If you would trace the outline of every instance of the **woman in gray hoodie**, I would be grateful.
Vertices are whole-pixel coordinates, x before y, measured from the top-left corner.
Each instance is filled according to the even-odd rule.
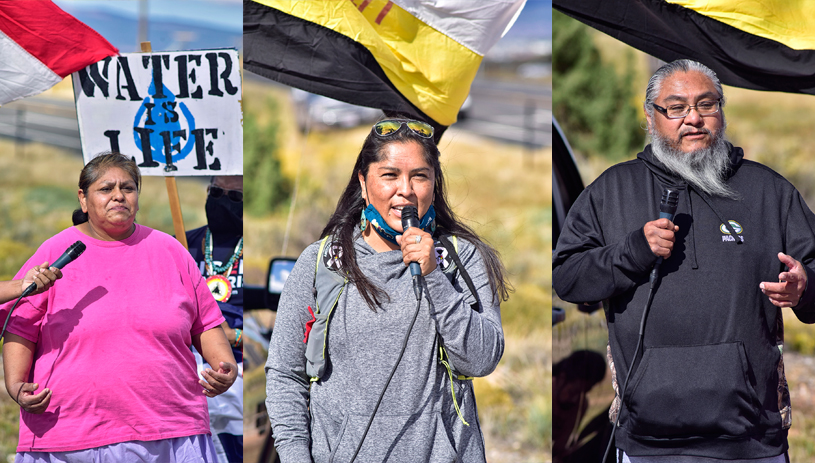
[[[450,207],[431,125],[403,118],[378,122],[366,138],[348,184],[322,234],[323,239],[309,246],[301,255],[287,281],[280,302],[266,366],[268,410],[277,449],[283,463],[322,462],[486,462],[483,437],[480,430],[471,378],[492,373],[503,354],[504,342],[500,316],[500,302],[507,299],[510,288],[497,253],[456,217]],[[416,207],[419,219],[404,231],[401,218],[410,214],[408,206]],[[409,263],[417,263],[422,278],[412,278]]]

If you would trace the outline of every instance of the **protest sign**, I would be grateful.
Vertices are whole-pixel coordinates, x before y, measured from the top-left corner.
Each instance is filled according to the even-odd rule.
[[[237,51],[233,49],[124,54],[106,58],[73,74],[73,81],[83,154],[86,163],[100,152],[117,151],[134,158],[143,175],[178,176],[242,175],[242,141],[241,81]]]

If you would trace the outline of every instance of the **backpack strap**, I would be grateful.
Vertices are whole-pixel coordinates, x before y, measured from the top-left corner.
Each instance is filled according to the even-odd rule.
[[[326,236],[321,242],[318,251],[313,287],[316,309],[312,311],[313,317],[311,329],[307,328],[306,347],[306,372],[311,378],[312,382],[318,381],[325,372],[327,361],[326,342],[328,337],[329,319],[348,281],[339,271],[337,251],[340,247],[332,242],[330,236]]]
[[[456,268],[464,280],[467,287],[475,300],[475,304],[471,304],[471,310],[478,311],[480,300],[474,284],[466,269],[461,261],[457,251],[458,245],[457,237],[454,235],[438,234],[438,240],[447,251],[447,255],[452,259],[455,264]],[[462,414],[459,408],[454,389],[453,382],[454,378],[463,381],[475,379],[469,376],[463,375],[457,372],[446,351],[443,340],[437,332],[439,347],[439,361],[445,368],[450,379],[451,392],[456,412],[459,418],[464,425],[469,426]],[[454,275],[450,275],[451,284],[454,279]]]
[[[457,252],[457,237],[453,235],[449,235],[455,243],[451,243],[451,242],[447,235],[440,234],[438,238],[447,251],[449,256],[453,259],[470,292],[476,301],[475,304],[471,304],[471,308],[477,311],[480,303],[479,297],[471,278],[463,265]]]

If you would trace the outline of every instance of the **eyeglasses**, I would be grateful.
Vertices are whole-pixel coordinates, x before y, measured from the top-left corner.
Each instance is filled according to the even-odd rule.
[[[219,198],[225,194],[226,194],[229,199],[234,202],[243,202],[243,195],[242,191],[234,190],[228,190],[215,186],[210,185],[208,189],[208,194],[213,198]]]
[[[396,133],[405,125],[414,133],[420,137],[428,139],[432,137],[434,133],[433,127],[424,122],[412,120],[408,121],[390,120],[385,120],[377,123],[373,126],[374,133],[382,137],[390,136]]]
[[[695,109],[700,116],[708,116],[716,113],[721,109],[720,100],[705,100],[699,102],[695,105],[679,104],[669,105],[666,109],[653,103],[652,106],[658,111],[664,115],[669,119],[680,119],[685,117],[689,114],[691,109]]]

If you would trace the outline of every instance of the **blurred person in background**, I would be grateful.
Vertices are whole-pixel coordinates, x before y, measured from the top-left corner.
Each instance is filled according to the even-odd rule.
[[[238,365],[238,374],[235,384],[223,394],[207,399],[212,433],[218,437],[214,441],[219,460],[223,463],[243,463],[243,369],[242,365],[243,321],[243,176],[216,176],[211,178],[205,206],[207,225],[186,232],[189,250],[226,320],[221,325],[231,346]],[[200,372],[211,367],[195,352]]]
[[[279,305],[267,361],[267,407],[278,453],[283,463],[340,461],[379,462],[485,462],[485,449],[475,404],[472,377],[489,375],[496,367],[505,349],[499,303],[508,297],[509,286],[498,254],[455,216],[450,207],[431,125],[406,118],[379,121],[366,137],[346,188],[321,235],[324,239],[309,246],[300,256],[286,282]],[[416,295],[408,263],[418,263],[424,281],[424,296]],[[418,210],[416,225],[404,230],[401,216],[408,205]],[[437,239],[457,240],[456,259]],[[466,283],[462,273],[467,272],[472,288]]]
[[[569,212],[556,247],[553,265],[553,284],[559,298],[576,303],[605,300],[611,369],[616,397],[609,412],[612,421],[620,416],[615,438],[620,461],[638,463],[741,461],[756,463],[783,463],[788,446],[787,435],[791,423],[789,399],[780,346],[783,341],[782,307],[789,307],[803,323],[815,323],[815,290],[806,288],[815,268],[815,217],[792,184],[765,166],[745,159],[743,150],[725,140],[724,93],[716,74],[701,63],[680,59],[658,68],[647,86],[644,107],[651,143],[633,160],[611,167],[583,191]],[[678,205],[673,220],[658,217],[665,187],[678,191]],[[648,279],[653,267],[661,259],[661,281]],[[644,323],[645,306],[654,287],[653,304]],[[643,344],[638,352],[640,326],[644,326]]]
[[[237,377],[237,366],[221,326],[224,320],[190,254],[171,236],[135,223],[141,178],[134,160],[115,152],[93,158],[80,173],[78,197],[81,208],[74,212],[75,225],[46,240],[23,268],[30,268],[32,262],[52,261],[78,240],[86,244],[86,251],[71,264],[71,269],[52,290],[24,299],[11,318],[3,351],[3,364],[7,391],[21,406],[16,463],[51,462],[124,462],[217,461],[211,437],[206,399],[227,391]],[[204,372],[205,381],[199,379],[191,346],[199,350],[210,364],[219,366]]]
[[[558,418],[553,422],[552,435],[552,455],[554,463],[590,462],[599,463],[611,432],[611,425],[605,417],[601,420],[596,417],[589,421],[589,425],[579,428],[589,408],[588,393],[604,379],[607,367],[605,357],[599,353],[587,350],[579,350],[553,365],[552,370],[552,402],[553,416]],[[600,415],[607,415],[607,409]]]

